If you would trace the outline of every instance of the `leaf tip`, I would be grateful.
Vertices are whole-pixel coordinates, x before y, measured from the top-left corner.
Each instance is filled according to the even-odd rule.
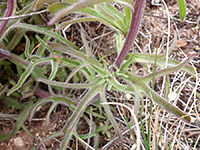
[[[51,26],[55,23],[55,19],[53,17],[48,23],[49,26]]]
[[[6,95],[6,96],[10,96],[10,94],[14,92],[13,91],[12,89],[8,91]]]
[[[186,122],[187,123],[191,123],[191,117],[189,115],[185,115],[187,116],[184,116],[182,120]]]

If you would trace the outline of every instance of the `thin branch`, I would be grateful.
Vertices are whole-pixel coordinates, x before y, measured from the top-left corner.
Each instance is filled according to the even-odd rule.
[[[41,14],[46,12],[49,10],[46,9],[41,11],[35,12],[34,12],[27,14],[20,15],[16,16],[4,17],[0,18],[0,21],[10,20],[22,18],[29,17],[35,15]]]

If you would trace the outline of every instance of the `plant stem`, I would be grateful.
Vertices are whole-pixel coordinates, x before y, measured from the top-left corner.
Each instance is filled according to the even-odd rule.
[[[2,49],[0,45],[0,61],[3,59],[10,57],[10,55],[11,55],[9,51]]]
[[[42,98],[46,98],[51,96],[51,94],[50,93],[39,88],[35,88],[37,89],[34,91],[34,94]],[[33,86],[31,88],[33,91],[35,87]]]
[[[6,13],[5,17],[7,17],[11,16],[14,8],[14,0],[8,0],[8,8],[7,6],[8,9]],[[0,27],[0,38],[2,34],[9,20],[4,20],[6,21],[3,21]]]
[[[118,66],[116,67],[120,68],[120,66],[123,61],[127,55],[129,51],[132,47],[135,39],[138,32],[141,21],[144,11],[145,4],[146,0],[136,0],[134,6],[134,13],[132,10],[132,18],[128,34],[127,35],[125,42],[121,51],[116,60],[114,64],[114,66]]]

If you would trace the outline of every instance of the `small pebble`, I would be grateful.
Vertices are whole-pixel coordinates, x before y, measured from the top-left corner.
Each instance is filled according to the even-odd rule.
[[[14,139],[14,144],[15,146],[20,147],[24,146],[24,143],[22,138],[20,137],[18,137]]]

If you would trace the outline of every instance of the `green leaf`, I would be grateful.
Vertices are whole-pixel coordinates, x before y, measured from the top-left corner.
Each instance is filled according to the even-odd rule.
[[[115,87],[118,91],[125,92],[127,87],[127,86],[124,85],[119,83],[117,79],[113,76],[111,76],[113,77],[109,79],[109,83],[111,83],[108,85],[111,85]],[[111,86],[110,88],[112,88]]]
[[[103,89],[106,85],[107,84],[103,84],[99,85],[97,81],[94,86],[90,88],[85,97],[81,100],[79,102],[77,107],[71,116],[66,123],[66,125],[63,130],[63,131],[66,136],[63,141],[62,146],[61,144],[61,149],[67,148],[66,147],[68,144],[69,140],[72,135],[73,130],[81,116],[89,104],[93,103],[93,98],[97,96],[101,89]]]
[[[86,55],[85,54],[81,52],[65,46],[66,45],[63,45],[59,43],[49,43],[49,47],[59,52],[61,52],[65,54],[67,54],[74,57],[84,61],[86,60]]]
[[[55,76],[58,70],[59,64],[60,63],[56,60],[52,60],[51,63],[51,73],[49,77],[49,80],[53,80],[53,79]]]
[[[8,107],[13,106],[18,109],[23,109],[24,107],[25,106],[21,103],[17,101],[19,100],[15,99],[17,98],[13,96],[11,97],[12,96],[6,97],[6,96],[1,99],[3,103],[5,103]]]
[[[89,64],[80,64],[82,65],[78,66],[70,73],[65,81],[66,83],[69,82],[72,77],[81,69],[88,65]]]
[[[67,2],[72,4],[80,1],[81,0],[63,0],[61,1]]]
[[[28,58],[30,58],[31,57],[29,53],[30,53],[30,40],[29,39],[26,35],[24,36],[26,40],[25,52],[25,56]]]
[[[94,148],[90,146],[87,142],[80,138],[78,134],[74,131],[73,134],[74,135],[76,139],[78,139],[81,144],[86,147],[88,148],[86,149],[95,150]]]
[[[134,86],[141,92],[141,91],[146,94],[150,97],[152,97],[154,101],[165,109],[170,113],[174,114],[178,117],[183,117],[182,119],[187,122],[190,122],[191,120],[190,116],[189,116],[177,107],[172,104],[162,97],[160,96],[148,86],[146,84],[143,79],[140,78],[128,72],[126,72],[126,75],[129,76],[128,79],[124,79],[130,82]]]
[[[46,125],[50,124],[49,123],[49,117],[51,113],[56,106],[56,105],[61,104],[63,104],[69,106],[71,105],[72,101],[71,99],[65,97],[53,96],[52,97],[48,97],[40,100],[36,103],[33,105],[32,106],[32,110],[31,108],[29,120],[30,122],[37,108],[38,107],[44,103],[53,102],[53,103],[49,109],[49,110],[46,117]]]
[[[59,11],[54,17],[50,20],[49,25],[51,25],[58,21],[58,20],[71,13],[87,7],[93,6],[95,4],[105,2],[116,2],[116,1],[117,0],[83,0],[75,4],[70,7],[68,7]],[[119,1],[118,0],[117,2],[125,4],[126,5],[132,8],[133,4],[131,1],[131,4],[129,3],[130,1],[129,2],[125,1],[121,1],[123,0]]]
[[[56,137],[63,136],[63,134],[62,130],[59,130],[59,131],[53,134],[48,136],[43,140],[39,143],[36,149],[36,150],[40,148],[38,147],[42,146],[40,145],[47,141]]]
[[[76,46],[66,39],[60,35],[48,30],[49,29],[46,29],[32,25],[21,23],[16,23],[18,24],[14,24],[11,28],[10,26],[10,31],[12,28],[21,28],[25,30],[32,31],[46,35],[56,39],[64,43],[65,44],[66,44],[76,49],[78,49]],[[1,37],[0,41],[2,41],[2,38],[4,37]],[[7,31],[5,32],[7,33],[9,30]]]
[[[13,88],[8,91],[7,96],[8,96],[12,93],[17,90],[21,87],[28,77],[32,72],[34,68],[34,67],[31,63],[26,69],[24,73],[20,76],[20,78],[18,82]]]
[[[153,78],[154,78],[154,79],[160,76],[168,75],[169,74],[182,68],[188,64],[196,55],[196,53],[191,54],[190,56],[180,63],[172,67],[167,67],[169,68],[162,69],[154,73],[149,74],[141,78],[146,82],[151,81],[149,80]]]
[[[181,20],[183,21],[185,17],[186,13],[186,1],[184,0],[178,0],[179,7],[180,15]]]
[[[115,21],[115,18],[111,19],[109,18],[111,18],[110,15],[106,15],[102,10],[104,8],[100,7],[97,7],[97,5],[94,9],[90,8],[85,8],[80,10],[80,12],[87,13],[89,15],[95,16],[98,20],[99,21],[112,28],[118,32],[123,33],[118,26]],[[109,14],[108,11],[107,14]]]
[[[128,68],[131,63],[133,63],[134,59],[134,55],[131,55],[129,59],[123,64],[122,65],[120,69],[120,70],[124,70]]]
[[[15,125],[14,126],[13,131],[8,135],[0,134],[0,141],[6,140],[7,139],[14,135],[23,125],[24,127],[24,122],[25,122],[29,114],[29,112],[33,104],[33,103],[31,100],[22,112],[21,112],[19,116],[15,117],[14,117],[17,121]]]
[[[32,10],[35,11],[43,7],[45,3],[46,4],[50,4],[57,1],[58,0],[34,0],[33,4],[32,5]]]
[[[87,17],[85,18],[78,18],[76,19],[63,22],[60,24],[58,24],[60,25],[56,27],[56,31],[58,31],[63,28],[69,25],[74,24],[80,22],[95,21],[104,21],[94,17]]]
[[[124,17],[125,15],[127,25],[129,25],[131,21],[131,11],[128,7],[124,7],[123,11]]]
[[[36,34],[36,39],[41,43],[43,47],[47,49],[51,52],[53,52],[53,49],[48,46],[49,45],[45,43],[47,42],[43,40],[37,35]]]
[[[109,118],[109,119],[117,133],[121,140],[123,139],[123,137],[118,125],[110,109],[109,105],[103,105],[108,118]],[[106,102],[107,102],[105,93],[105,89],[102,89],[100,94],[101,100],[103,103]]]
[[[98,83],[100,79],[98,79],[95,81],[91,83],[79,84],[66,83],[62,82],[52,81],[42,78],[36,78],[37,81],[40,82],[50,85],[59,87],[72,88],[81,89],[82,87],[82,89],[86,88],[90,88],[91,86],[95,85],[98,80]]]
[[[117,19],[122,20],[122,19],[124,16],[120,13],[121,12],[114,7],[114,6],[109,3],[103,3],[101,4],[104,9],[111,14]]]
[[[155,60],[155,55],[151,54],[137,53],[133,54],[134,56],[134,62],[145,63],[151,63],[153,64]],[[182,66],[181,70],[186,72],[191,75],[195,77],[195,71],[193,67],[189,65],[187,65],[183,67]],[[162,56],[164,55],[157,55],[157,65],[158,65],[162,68],[166,67],[165,66],[166,61],[164,57]],[[172,59],[169,59],[168,63],[168,67],[172,67],[179,64],[180,62],[176,60]],[[132,55],[131,53],[129,56]]]
[[[43,55],[46,48],[45,46],[47,45],[40,45],[38,49],[37,50],[36,55],[38,56],[42,56]],[[45,41],[47,41],[51,39],[51,37],[47,35],[42,39],[40,40]],[[39,39],[38,38],[38,40],[39,40]],[[47,47],[47,49],[48,49],[48,48]]]
[[[48,62],[54,59],[51,57],[46,57],[48,58],[43,58],[38,60],[31,64],[34,66],[35,66],[41,63]]]
[[[70,6],[70,4],[65,2],[57,2],[55,3],[54,3],[48,7],[48,11],[53,14],[57,13],[58,12],[62,9],[66,8],[66,7]]]
[[[95,70],[94,70],[89,66],[87,67],[86,65],[86,67],[80,70],[90,83],[91,82],[92,82],[96,79]]]
[[[85,37],[85,34],[82,32],[84,31],[81,25],[81,36],[85,49],[87,57],[93,56],[93,55],[90,49],[87,41]]]
[[[106,25],[112,28],[118,32],[123,32],[119,30],[119,28],[113,19],[111,20],[107,18],[109,18],[109,14],[111,13],[107,12],[108,15],[105,15],[105,13],[101,13],[99,10],[99,9],[101,10],[103,9],[98,7],[93,8],[89,7],[88,8],[84,8],[76,11],[86,14],[88,14],[90,16],[95,16],[93,17],[78,18],[71,20],[70,20],[63,22],[57,27],[56,26],[56,31],[60,30],[62,28],[68,26],[66,25],[73,24],[78,22],[93,21],[97,21],[101,22]],[[63,3],[55,3],[50,6],[49,5],[49,10],[51,13],[55,13],[59,11],[64,7],[66,8],[69,4]]]

